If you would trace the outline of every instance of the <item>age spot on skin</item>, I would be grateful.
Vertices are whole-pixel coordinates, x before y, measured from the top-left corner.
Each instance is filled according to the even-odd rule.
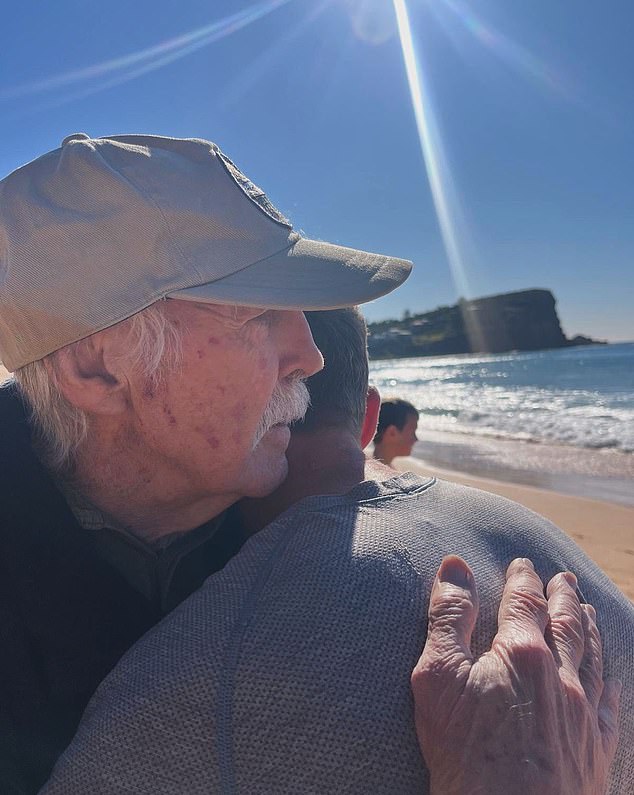
[[[220,344],[220,340],[217,337],[213,336],[209,336],[208,339],[209,344],[216,345]]]
[[[141,467],[138,471],[138,477],[141,483],[146,485],[150,483],[152,479],[149,468],[145,467]]]
[[[150,383],[147,383],[144,387],[142,394],[143,398],[147,400],[151,400],[154,399],[155,395],[154,389]]]
[[[205,354],[204,353],[203,351],[198,349],[196,352],[197,354],[198,359],[203,359]]]
[[[212,449],[218,449],[219,445],[220,445],[219,441],[216,437],[212,436],[208,436],[206,439],[207,442]]]
[[[169,425],[174,426],[177,424],[177,420],[173,415],[171,409],[167,405],[163,405],[163,413],[167,416],[167,420]]]

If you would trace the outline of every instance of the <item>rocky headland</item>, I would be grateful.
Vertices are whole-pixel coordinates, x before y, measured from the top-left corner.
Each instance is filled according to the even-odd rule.
[[[368,344],[370,357],[375,359],[472,353],[493,353],[561,348],[572,345],[596,344],[600,341],[579,335],[569,340],[563,332],[556,309],[556,301],[552,291],[545,289],[530,289],[469,300],[461,299],[456,305],[440,307],[432,311],[419,314],[404,313],[401,319],[370,323]]]

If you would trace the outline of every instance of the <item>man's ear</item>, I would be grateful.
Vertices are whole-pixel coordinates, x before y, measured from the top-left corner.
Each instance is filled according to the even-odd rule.
[[[388,425],[383,432],[383,436],[388,439],[392,441],[400,436],[402,432],[398,428],[396,425]]]
[[[380,395],[375,386],[369,386],[366,399],[366,411],[361,434],[361,444],[363,450],[372,440],[376,433],[381,403]]]
[[[128,385],[116,357],[112,355],[106,336],[107,332],[95,334],[76,344],[67,346],[56,353],[54,363],[47,361],[46,366],[55,368],[56,380],[60,390],[66,399],[76,407],[89,413],[111,415],[119,413],[127,406]]]

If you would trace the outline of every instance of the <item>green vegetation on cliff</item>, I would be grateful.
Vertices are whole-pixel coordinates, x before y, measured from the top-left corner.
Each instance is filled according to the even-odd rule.
[[[413,315],[406,311],[401,320],[389,320],[369,324],[369,338],[368,345],[371,358],[388,358],[486,352],[495,353],[516,350],[535,350],[595,342],[587,338],[578,337],[570,341],[564,336],[556,310],[555,299],[551,291],[543,289],[532,289],[469,300],[461,299],[456,305],[440,307],[430,312]]]

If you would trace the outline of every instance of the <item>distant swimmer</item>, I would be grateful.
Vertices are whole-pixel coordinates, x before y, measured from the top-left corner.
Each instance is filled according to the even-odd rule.
[[[417,439],[416,432],[418,424],[419,412],[411,403],[401,399],[390,399],[382,401],[377,430],[374,440],[374,457],[389,466],[395,457],[404,456],[409,456]]]

